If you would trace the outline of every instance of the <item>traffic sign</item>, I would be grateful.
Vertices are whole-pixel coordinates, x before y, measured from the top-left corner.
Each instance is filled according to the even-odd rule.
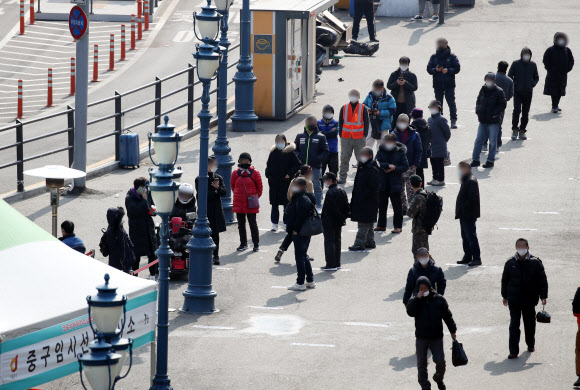
[[[82,38],[86,31],[88,26],[88,20],[86,15],[84,11],[78,6],[74,6],[71,10],[69,16],[69,29],[73,38],[78,40],[78,39]]]

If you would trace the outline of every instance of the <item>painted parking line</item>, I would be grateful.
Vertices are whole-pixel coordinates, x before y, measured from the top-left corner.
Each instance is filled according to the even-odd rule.
[[[342,268],[335,271],[349,272],[351,270],[349,269],[344,269]],[[313,270],[320,271],[325,271],[320,268],[313,268]]]
[[[233,268],[223,267],[213,266],[212,269],[219,270],[233,270]]]
[[[269,310],[284,310],[284,307],[280,307],[272,306],[274,307],[260,306],[248,306],[248,308],[256,309]]]
[[[198,325],[194,325],[191,327],[201,329],[206,329],[225,330],[233,330],[237,329],[235,327],[221,326],[216,326]]]
[[[365,250],[367,249],[363,250],[355,251],[351,251],[347,249],[341,250],[342,253],[349,253],[347,252],[354,253],[369,253],[372,251],[370,250]]]
[[[286,289],[289,287],[287,286],[273,286],[270,288],[279,289]]]
[[[291,345],[295,346],[299,346],[318,347],[322,347],[333,348],[337,346],[333,344],[323,344],[305,343],[291,343]]]
[[[560,214],[559,212],[547,211],[535,211],[532,213],[537,214],[555,215],[559,215]]]
[[[345,322],[343,323],[344,325],[353,326],[373,327],[387,328],[391,326],[390,324],[373,323],[363,322]]]
[[[499,230],[505,230],[522,231],[536,231],[539,229],[529,228],[516,228],[504,227],[500,227]]]

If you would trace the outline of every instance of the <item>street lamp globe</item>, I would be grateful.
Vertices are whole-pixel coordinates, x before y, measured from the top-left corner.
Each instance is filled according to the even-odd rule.
[[[233,0],[214,0],[218,12],[221,13],[222,13],[229,10],[230,6],[233,4]]]
[[[121,359],[121,355],[112,351],[112,345],[103,341],[103,335],[100,331],[97,336],[97,340],[89,345],[90,353],[86,355],[78,354],[79,368],[81,379],[81,385],[86,389],[82,377],[83,366],[87,378],[90,385],[93,390],[112,390],[116,381],[115,372],[116,366]]]
[[[214,77],[219,66],[221,54],[215,52],[215,47],[207,43],[202,44],[197,46],[197,52],[193,54],[193,55],[196,60],[198,78],[203,81],[208,82]]]
[[[174,125],[168,123],[169,119],[167,115],[164,118],[164,124],[157,127],[157,133],[154,134],[148,133],[149,143],[149,153],[151,157],[151,141],[153,144],[158,162],[159,163],[154,165],[172,165],[176,162],[178,153],[179,141],[181,140],[181,136],[174,131],[175,127]]]
[[[172,213],[175,201],[175,193],[177,189],[177,184],[173,180],[173,173],[166,170],[157,170],[154,175],[154,181],[147,184],[151,197],[156,208],[156,213],[162,216],[165,215],[169,215]]]
[[[114,335],[117,331],[117,326],[125,310],[125,306],[127,301],[127,296],[119,296],[116,292],[117,288],[109,286],[109,274],[105,274],[105,284],[97,286],[98,294],[86,297],[89,307],[89,318],[93,320],[97,331],[107,335]],[[95,331],[92,322],[89,322],[94,333]]]
[[[213,41],[217,38],[219,31],[220,21],[222,17],[216,10],[215,6],[211,5],[211,0],[208,0],[207,5],[202,7],[202,11],[200,13],[194,12],[194,31],[198,39],[202,41],[209,40]],[[199,26],[199,32],[201,36],[198,36],[195,30],[196,21]]]
[[[133,339],[121,338],[120,335],[113,339],[110,343],[113,351],[121,356],[119,360],[112,368],[113,377],[121,379],[127,376],[132,365],[132,349]],[[125,364],[128,353],[128,351],[131,357],[129,369],[126,374],[122,377],[120,376],[122,368]]]

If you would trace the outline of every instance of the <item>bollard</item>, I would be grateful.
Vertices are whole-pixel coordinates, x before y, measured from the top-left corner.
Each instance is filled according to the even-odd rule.
[[[138,17],[137,26],[138,33],[137,36],[137,40],[142,40],[142,35],[143,27],[142,25],[143,17]]]
[[[71,66],[70,85],[70,91],[69,95],[71,96],[75,95],[76,83],[76,61],[74,57],[71,57]]]
[[[94,56],[93,73],[93,77],[92,82],[98,82],[98,44],[95,44],[94,47]]]
[[[114,69],[114,34],[110,34],[110,41],[109,60],[109,66],[108,71],[113,71]]]
[[[18,93],[17,112],[17,118],[22,120],[23,116],[23,82],[22,80],[18,80]]]
[[[34,25],[35,23],[35,19],[34,4],[34,0],[30,0],[30,19],[29,23],[30,25]]]
[[[137,0],[137,17],[140,18],[142,17],[142,0]]]
[[[125,31],[125,25],[121,25],[121,50],[120,61],[124,61],[125,59],[126,54]]]
[[[135,16],[133,13],[131,16],[131,50],[135,50],[136,49],[135,34]]]
[[[150,1],[146,0],[144,6],[144,19],[145,17],[144,24],[144,31],[148,31],[149,29],[149,2]]]
[[[53,84],[52,75],[52,68],[49,68],[48,71],[48,84],[47,99],[47,103],[46,107],[52,107],[53,105],[53,89],[52,82]]]
[[[23,35],[25,34],[25,30],[24,11],[24,0],[20,0],[20,30],[19,35]]]

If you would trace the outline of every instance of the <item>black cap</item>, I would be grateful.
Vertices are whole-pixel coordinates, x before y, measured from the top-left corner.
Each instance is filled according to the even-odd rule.
[[[251,163],[252,161],[252,159],[250,154],[246,152],[242,152],[244,153],[241,153],[239,157],[238,162],[242,159],[249,159]]]
[[[334,109],[331,105],[327,104],[323,107],[322,111],[323,113],[326,112],[332,112],[334,115]]]

